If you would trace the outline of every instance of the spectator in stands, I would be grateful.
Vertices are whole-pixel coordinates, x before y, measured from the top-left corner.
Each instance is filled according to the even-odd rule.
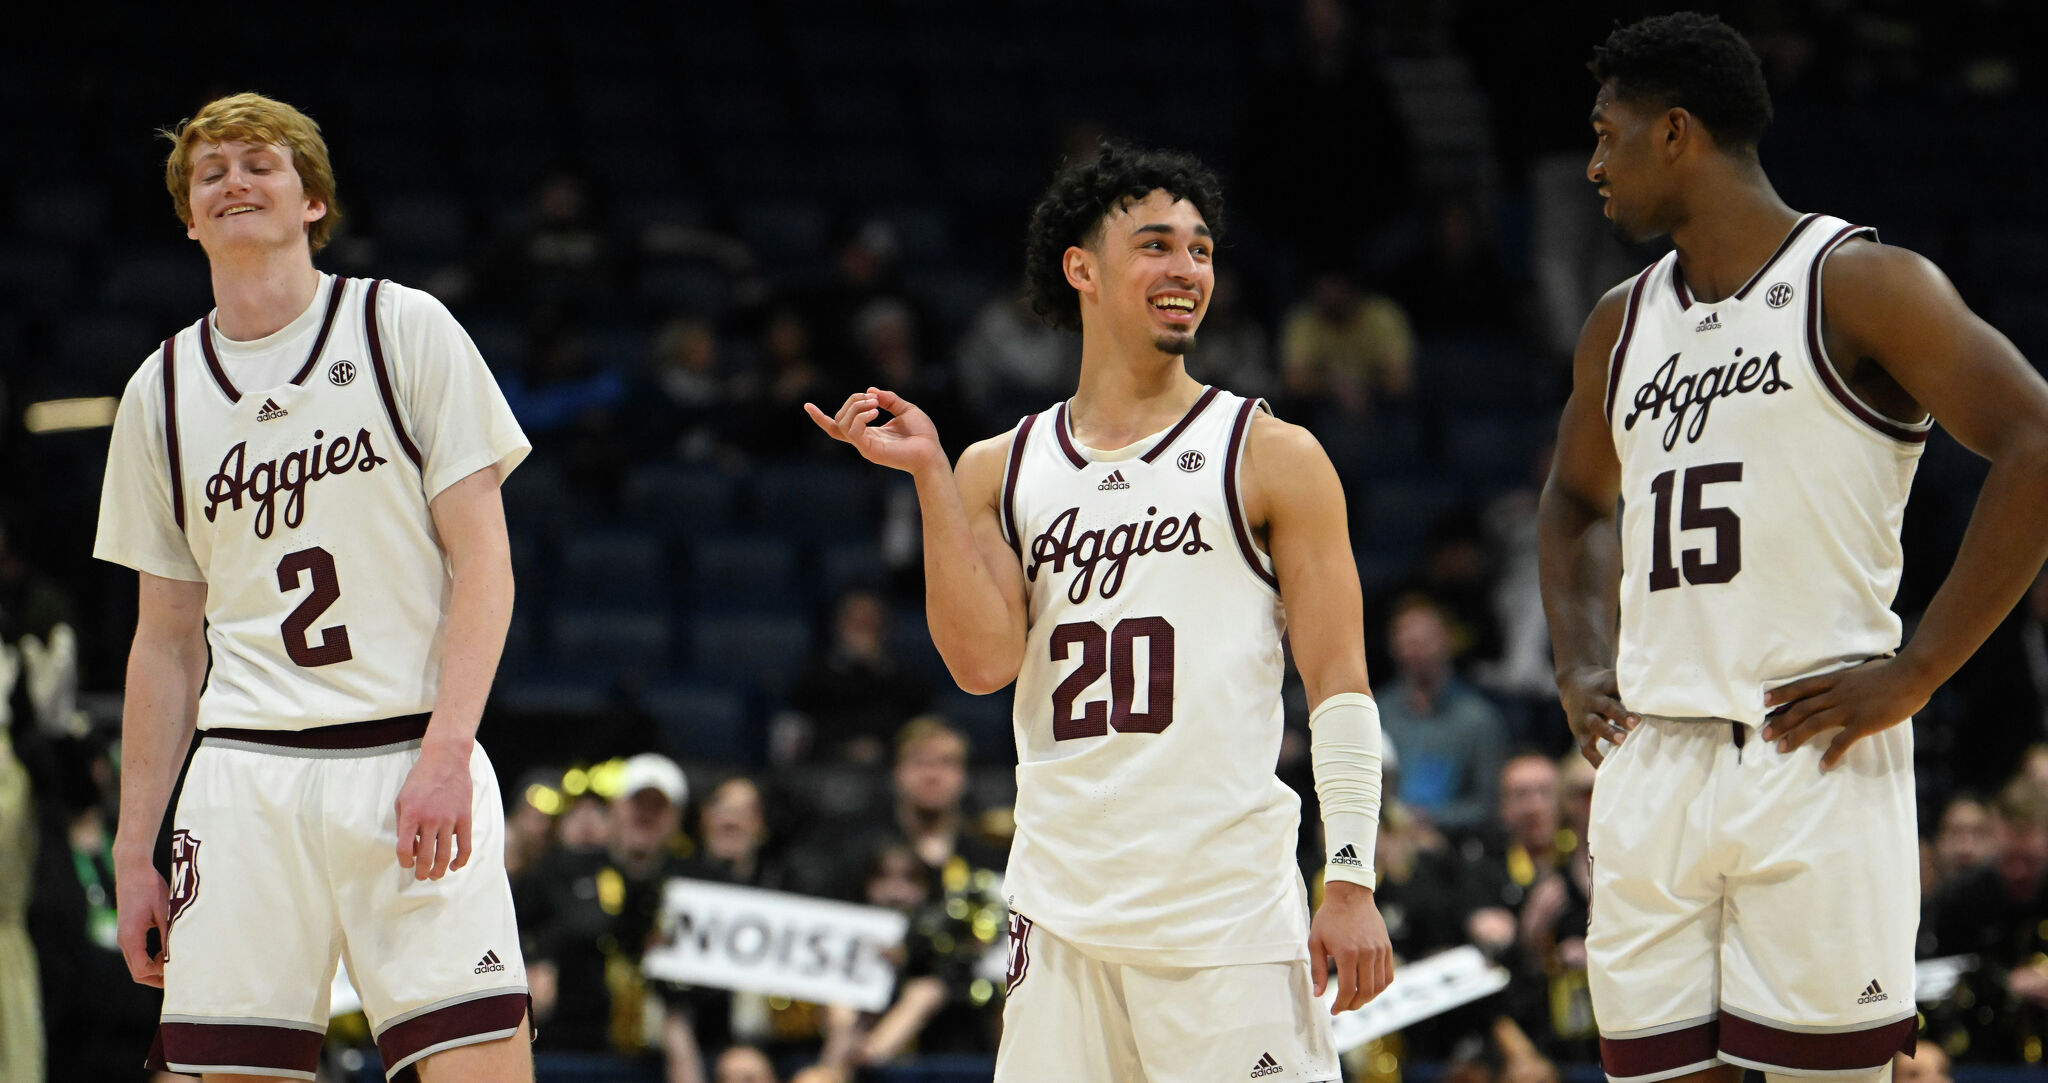
[[[881,842],[894,841],[906,844],[932,874],[934,889],[950,898],[971,896],[977,873],[1000,873],[1006,863],[1005,850],[982,839],[965,804],[970,746],[964,736],[936,716],[925,715],[913,719],[897,733],[890,819],[872,828],[870,836]]]
[[[619,287],[618,248],[593,207],[585,178],[571,172],[558,172],[545,179],[535,195],[526,222],[478,268],[483,298],[513,312],[529,312],[541,308],[601,301],[616,293]]]
[[[1915,1043],[1910,1056],[1904,1051],[1895,1054],[1892,1061],[1892,1083],[1954,1083],[1949,1056],[1939,1043],[1921,1037]]]
[[[697,316],[679,316],[665,323],[655,337],[649,383],[631,402],[642,452],[661,458],[673,457],[690,462],[715,458],[724,445],[732,394],[729,375],[724,371],[720,341],[712,322]]]
[[[603,796],[584,788],[577,793],[564,796],[565,806],[557,821],[556,840],[559,849],[573,851],[591,851],[604,848],[611,839],[612,806]]]
[[[692,878],[776,890],[790,890],[782,864],[766,852],[770,838],[760,785],[747,776],[735,776],[718,783],[703,801],[698,819],[701,850],[684,864],[683,875]],[[701,1048],[716,1048],[732,1043],[734,995],[726,989],[689,987],[664,990],[665,1000],[688,1020]]]
[[[1558,878],[1570,853],[1560,851],[1560,789],[1558,765],[1544,754],[1524,751],[1508,758],[1499,771],[1499,811],[1497,823],[1464,843],[1469,856],[1466,880],[1473,912],[1467,922],[1468,938],[1491,955],[1501,956],[1520,938],[1519,919],[1533,889],[1540,883]]]
[[[1387,280],[1419,333],[1428,336],[1510,335],[1518,328],[1520,291],[1512,287],[1488,223],[1469,196],[1439,198],[1430,215],[1428,236]]]
[[[1415,348],[1414,336],[1405,313],[1389,298],[1363,290],[1349,272],[1331,271],[1316,277],[1309,296],[1291,308],[1283,321],[1280,344],[1281,375],[1290,414],[1307,418],[1322,404],[1334,404],[1337,414],[1324,417],[1324,423],[1356,423],[1377,401],[1399,402],[1408,398],[1412,389]]]
[[[1952,797],[1940,815],[1933,846],[1935,883],[1924,886],[1923,893],[1929,894],[1973,869],[1990,861],[1997,855],[1998,846],[1990,808],[1982,798],[1965,791]]]
[[[867,589],[851,589],[837,603],[829,647],[806,666],[791,699],[791,706],[809,721],[813,749],[826,758],[867,765],[882,764],[891,736],[904,720],[927,710],[930,703],[930,686],[896,659],[887,642],[891,625],[887,604],[879,594]]]
[[[1585,936],[1590,908],[1591,860],[1586,841],[1595,771],[1592,765],[1574,751],[1558,762],[1559,810],[1555,849],[1561,856],[1556,874],[1540,877],[1530,889],[1518,915],[1519,996],[1514,998],[1514,1009],[1530,1035],[1551,1059],[1590,1062],[1598,1060],[1597,1028],[1593,1016],[1586,970]]]
[[[1379,883],[1374,893],[1397,955],[1410,961],[1463,943],[1458,860],[1439,831],[1398,798],[1399,760],[1392,739],[1384,739],[1382,750],[1382,805],[1376,849]]]
[[[877,304],[901,309],[908,321],[906,337],[921,341],[925,323],[901,282],[899,262],[900,245],[894,229],[881,219],[861,222],[840,244],[833,275],[817,289],[806,291],[800,301],[819,340],[816,345],[821,362],[832,370],[836,379],[857,375],[863,367],[860,345],[863,324]]]
[[[730,1047],[720,1054],[717,1060],[712,1083],[780,1083],[771,1063],[765,1053],[753,1046],[739,1045]]]
[[[1395,608],[1388,633],[1397,676],[1377,696],[1385,732],[1402,752],[1400,798],[1449,834],[1469,834],[1493,816],[1495,790],[1507,743],[1496,709],[1454,675],[1451,633],[1442,609],[1428,600],[1412,599]]]
[[[762,329],[759,346],[760,361],[755,371],[742,373],[733,386],[744,421],[735,429],[734,438],[746,453],[765,458],[785,458],[813,451],[824,438],[821,434],[807,435],[788,425],[788,418],[808,400],[818,398],[823,387],[821,365],[814,350],[810,328],[798,308],[785,304],[771,310]]]
[[[645,753],[626,760],[619,771],[617,795],[611,803],[607,846],[597,850],[558,850],[533,870],[517,900],[537,1024],[548,1029],[549,1048],[613,1054],[663,1063],[672,1083],[702,1079],[702,1062],[694,1036],[678,1011],[659,1012],[660,1028],[649,1033],[648,989],[640,974],[640,959],[656,926],[662,887],[669,878],[687,874],[690,868],[671,848],[677,838],[688,785],[679,766],[659,754]]]
[[[2022,600],[1949,683],[1954,702],[1948,713],[1955,719],[1953,744],[1941,759],[1959,786],[1993,792],[2029,746],[2048,739],[2048,567],[2043,568]],[[1977,719],[2000,718],[1999,725],[1977,725]]]
[[[1962,1013],[1959,1018],[1972,1059],[2023,1060],[2048,1029],[2048,966],[2040,962],[2048,947],[2048,819],[2048,789],[2024,775],[2006,785],[1992,804],[1995,859],[1965,872],[1944,886],[1930,902],[1932,933],[1931,956],[1976,954],[1979,966],[1962,977],[1958,991],[1983,1010]]]
[[[1079,366],[1080,338],[1056,330],[1033,313],[1021,283],[988,300],[974,316],[956,348],[955,374],[968,401],[997,429],[1006,429],[1023,415],[1041,410],[1046,402],[1068,394]]]
[[[1454,663],[1460,672],[1498,660],[1503,637],[1493,598],[1497,567],[1482,520],[1468,508],[1458,505],[1439,514],[1428,524],[1422,561],[1411,573],[1374,600],[1374,615],[1389,615],[1411,598],[1426,598],[1437,606],[1446,621]]]
[[[1241,277],[1234,271],[1218,268],[1209,308],[1203,320],[1196,346],[1186,357],[1187,371],[1196,379],[1248,397],[1269,396],[1279,389],[1272,364],[1269,332],[1247,308]]]
[[[966,418],[969,410],[954,388],[951,372],[923,362],[915,312],[907,302],[889,296],[869,301],[858,310],[853,323],[858,378],[865,383],[895,390],[937,419]],[[975,428],[970,425],[954,425],[960,433],[971,433]],[[949,454],[957,454],[961,447],[948,447]]]
[[[542,768],[528,772],[506,796],[508,808],[506,817],[505,862],[508,877],[516,886],[555,846],[556,814],[562,810],[564,804],[560,771]]]

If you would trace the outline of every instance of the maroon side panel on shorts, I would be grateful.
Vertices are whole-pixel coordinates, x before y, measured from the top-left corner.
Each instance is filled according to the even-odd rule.
[[[477,998],[417,1016],[392,1026],[378,1036],[377,1044],[385,1066],[397,1064],[429,1047],[473,1036],[515,1029],[527,1013],[529,997],[524,991]]]
[[[1707,1022],[1673,1031],[1638,1038],[1610,1039],[1603,1036],[1600,1041],[1602,1067],[1608,1076],[1626,1078],[1664,1072],[1713,1060],[1718,1056],[1715,1023]]]
[[[1861,1030],[1827,1033],[1810,1033],[1785,1030],[1723,1012],[1720,1018],[1720,1047],[1727,1053],[1745,1060],[1796,1071],[1872,1071],[1889,1062],[1893,1054],[1902,1051],[1911,1054],[1917,1031],[1917,1018],[1911,1017]]]
[[[321,1032],[256,1024],[162,1022],[145,1063],[145,1068],[172,1071],[171,1064],[205,1069],[244,1067],[281,1072],[313,1073],[317,1068],[324,1037]]]

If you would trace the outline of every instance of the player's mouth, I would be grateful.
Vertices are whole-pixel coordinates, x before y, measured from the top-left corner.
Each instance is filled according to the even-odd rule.
[[[222,218],[234,216],[245,213],[258,211],[262,209],[259,205],[244,203],[237,203],[229,206],[216,216]]]
[[[1199,301],[1198,295],[1183,293],[1168,293],[1151,297],[1151,306],[1170,322],[1178,324],[1192,324]]]

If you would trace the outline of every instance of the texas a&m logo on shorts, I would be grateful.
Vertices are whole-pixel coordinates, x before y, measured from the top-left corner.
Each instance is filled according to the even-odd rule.
[[[1009,943],[1006,994],[1013,993],[1025,976],[1029,961],[1028,950],[1028,936],[1033,924],[1030,919],[1011,911],[1008,931]]]
[[[179,829],[172,834],[168,908],[169,912],[164,932],[166,956],[169,931],[187,907],[195,900],[200,884],[200,876],[197,866],[197,855],[202,843],[187,830]]]

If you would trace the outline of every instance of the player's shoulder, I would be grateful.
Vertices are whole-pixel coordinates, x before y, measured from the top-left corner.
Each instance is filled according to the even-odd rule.
[[[455,322],[453,314],[439,298],[429,292],[388,279],[364,279],[365,288],[375,286],[379,317],[400,321]]]
[[[1288,463],[1300,464],[1328,458],[1320,442],[1307,427],[1281,419],[1269,409],[1253,409],[1246,437],[1251,454],[1264,465],[1279,464],[1283,470]]]
[[[1946,283],[1946,276],[1933,261],[1911,249],[1883,243],[1867,235],[1851,236],[1829,253],[1823,267],[1823,285],[1827,295],[1834,296],[1845,290],[1860,296],[1872,295],[1879,299],[1924,289],[1937,282]]]

